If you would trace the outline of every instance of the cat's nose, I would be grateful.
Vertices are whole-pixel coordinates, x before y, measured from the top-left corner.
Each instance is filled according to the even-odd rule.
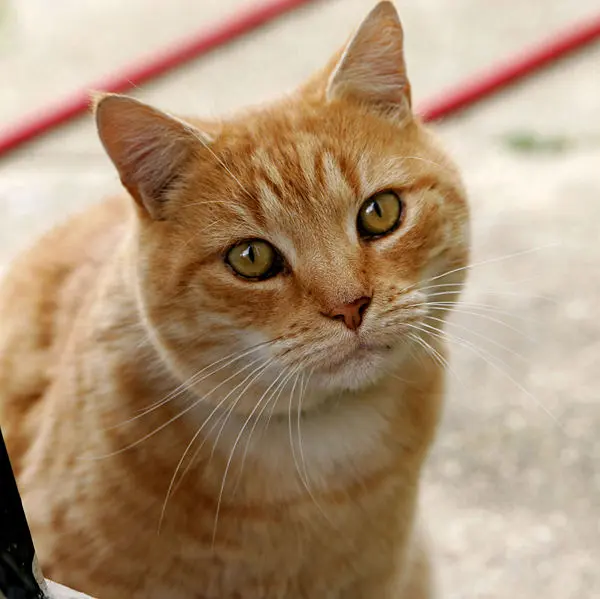
[[[365,313],[371,302],[371,298],[369,297],[363,296],[350,303],[341,304],[333,308],[330,312],[325,315],[332,319],[343,321],[347,328],[355,332],[360,327]]]

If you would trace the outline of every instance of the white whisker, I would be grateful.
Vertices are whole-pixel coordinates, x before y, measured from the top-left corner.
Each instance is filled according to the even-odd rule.
[[[508,365],[501,359],[490,354],[490,352],[478,347],[473,343],[458,336],[448,333],[430,325],[422,323],[423,326],[430,329],[429,334],[436,336],[441,339],[456,343],[460,346],[465,347],[469,349],[495,370],[504,376],[518,388],[522,392],[532,400],[554,421],[557,426],[562,429],[562,425],[556,416],[528,390],[505,370],[496,364],[494,357],[503,367],[508,368]]]
[[[251,441],[253,435],[257,425],[269,404],[273,399],[273,404],[270,416],[267,420],[267,426],[283,390],[291,378],[301,368],[299,367],[289,369],[288,374],[284,377],[264,403],[264,405],[254,419],[254,423],[247,436],[247,438],[236,483],[232,492],[233,497],[241,480]]]
[[[472,310],[479,310],[485,313],[499,314],[504,316],[508,316],[527,322],[532,319],[492,306],[484,304],[468,302],[461,300],[451,301],[422,302],[405,306],[403,307],[406,309],[421,307],[432,307],[447,311],[454,311],[458,312],[461,307],[468,308]],[[472,312],[475,316],[476,312]]]
[[[411,338],[424,348],[440,366],[449,372],[462,384],[461,380],[457,373],[452,369],[448,360],[435,348],[424,339],[418,335],[411,333]],[[425,332],[419,326],[413,325],[409,325],[410,327],[415,329],[419,332]]]
[[[327,514],[316,498],[312,490],[310,483],[310,478],[308,474],[308,468],[305,456],[303,444],[301,428],[302,410],[302,405],[311,377],[314,372],[314,368],[309,372],[305,384],[303,379],[299,397],[296,414],[298,445],[303,476],[303,480],[305,483],[305,487],[312,501],[322,515],[331,526],[335,529],[337,528],[331,519]]]
[[[224,369],[233,363],[245,357],[269,344],[275,341],[268,341],[257,344],[248,349],[237,352],[233,352],[227,356],[213,362],[190,377],[167,395],[139,413],[135,416],[108,428],[105,430],[112,430],[139,419],[164,405],[190,389],[190,388],[209,377]],[[203,373],[224,361],[227,363],[221,365],[211,372],[205,374]]]
[[[470,333],[483,340],[506,352],[527,363],[530,362],[524,356],[511,348],[484,335],[457,323],[429,315],[425,318],[457,328],[468,333]]]
[[[250,367],[260,359],[257,359],[239,370],[217,385],[208,393],[198,398],[189,406],[149,433],[127,446],[115,451],[101,456],[97,456],[86,458],[79,458],[81,459],[98,460],[112,457],[129,450],[137,446],[146,440],[163,430],[168,426],[182,417],[196,407],[203,401],[209,397],[212,393],[243,371]]]
[[[221,413],[207,432],[206,437],[193,454],[188,464],[184,470],[173,492],[176,492],[183,479],[197,458],[208,437],[220,423],[221,426],[214,441],[208,462],[210,463],[212,460],[220,439],[228,420],[232,415],[236,407],[249,389],[262,375],[268,368],[275,359],[271,358],[264,364],[256,369],[235,387],[228,395],[225,400],[229,398],[238,389],[245,384],[243,388],[238,394],[236,398],[228,409]],[[207,417],[207,421],[213,416],[216,410],[212,410],[214,411]]]
[[[458,272],[470,270],[481,266],[493,264],[517,257],[519,257],[533,253],[545,249],[558,246],[558,243],[553,243],[528,249],[497,257],[474,263],[469,264],[465,266],[452,269],[441,274],[419,282],[422,283],[426,283],[437,280],[444,277]]]
[[[273,357],[259,366],[248,375],[232,389],[228,392],[224,398],[220,400],[207,417],[191,439],[177,465],[174,473],[171,479],[163,505],[159,522],[159,532],[163,521],[168,501],[181,483],[204,445],[206,438],[194,453],[183,472],[176,487],[175,483],[178,473],[189,451],[208,423],[237,389],[251,379],[244,389],[240,393],[233,405],[228,414],[232,412],[240,398],[249,387],[269,366],[273,359]],[[218,419],[210,430],[212,431],[219,421]],[[218,437],[214,444],[217,445]],[[222,426],[219,436],[223,429]]]
[[[283,369],[266,389],[246,419],[237,436],[233,444],[224,472],[218,498],[215,516],[212,539],[213,546],[216,539],[218,521],[223,495],[228,473],[238,444],[248,424],[260,406],[267,394],[271,389],[287,371],[287,369]]]
[[[514,291],[500,291],[492,289],[478,288],[477,290],[479,294],[502,297],[512,297],[532,299],[539,299],[556,304],[559,302],[556,299],[546,295]],[[455,293],[463,289],[465,285],[464,283],[444,283],[417,288],[420,291],[425,291],[433,289],[448,289],[447,291],[438,293],[428,293],[427,297],[434,297],[438,295],[449,294]],[[519,284],[523,284],[523,280],[516,283]]]

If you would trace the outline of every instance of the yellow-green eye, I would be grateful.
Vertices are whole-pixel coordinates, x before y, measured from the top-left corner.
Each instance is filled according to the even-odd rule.
[[[281,270],[281,260],[278,254],[271,244],[262,240],[247,240],[239,243],[232,247],[228,252],[226,257],[226,261],[235,272],[241,276],[250,279],[265,279],[275,275]]]
[[[396,229],[400,222],[403,209],[402,201],[397,194],[391,191],[383,191],[372,196],[364,202],[360,209],[357,220],[357,227],[360,235],[364,238],[371,238],[381,236],[391,232]]]

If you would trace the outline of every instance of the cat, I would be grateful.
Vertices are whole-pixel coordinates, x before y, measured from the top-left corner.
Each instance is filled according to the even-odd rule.
[[[170,116],[130,97],[106,94],[95,98],[95,115],[99,137],[127,192],[90,208],[54,229],[14,261],[0,291],[0,418],[45,576],[101,599],[428,599],[434,592],[427,548],[416,524],[420,474],[438,422],[443,393],[445,348],[439,332],[447,315],[430,297],[441,285],[450,300],[459,296],[469,255],[469,217],[464,188],[456,167],[413,113],[403,51],[403,31],[393,4],[381,1],[371,11],[339,54],[290,96],[216,122]]]

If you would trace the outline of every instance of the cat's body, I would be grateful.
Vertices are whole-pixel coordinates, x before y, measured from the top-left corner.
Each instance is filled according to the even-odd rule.
[[[442,318],[444,310],[426,312],[427,289],[442,279],[456,296],[467,256],[467,216],[459,179],[452,166],[404,105],[395,113],[379,85],[375,110],[362,98],[356,102],[355,60],[367,60],[374,24],[391,36],[402,35],[390,4],[375,8],[326,84],[315,79],[295,97],[220,125],[209,135],[128,99],[109,97],[99,101],[98,118],[101,137],[133,198],[113,198],[55,229],[15,263],[0,294],[0,416],[45,575],[101,598],[227,599],[425,599],[431,597],[427,557],[414,523],[421,467],[434,434],[442,398],[443,368],[412,339],[426,315]],[[354,226],[362,201],[387,188],[401,189],[403,214],[384,236],[357,238]],[[267,239],[282,255],[279,271],[244,280],[233,272],[259,263],[230,252],[246,239]],[[393,56],[405,83],[397,88],[409,97],[402,61]],[[441,355],[445,353],[439,335],[426,340]],[[386,192],[377,210],[396,196]],[[384,219],[371,211],[367,224]]]
[[[403,393],[395,378],[386,394],[374,394],[372,408],[364,407],[365,396],[331,408],[335,421],[302,422],[302,448],[312,476],[333,481],[322,489],[311,482],[312,497],[299,479],[290,446],[288,420],[271,424],[271,436],[253,435],[257,444],[243,466],[247,478],[221,507],[213,554],[212,539],[223,465],[240,426],[232,421],[221,437],[220,451],[213,455],[214,469],[210,482],[190,475],[169,502],[160,534],[157,529],[168,483],[194,429],[181,419],[150,440],[109,459],[88,460],[114,452],[153,431],[167,420],[166,411],[115,430],[110,428],[132,417],[176,387],[176,380],[153,381],[164,373],[153,371],[158,363],[141,326],[132,326],[132,305],[111,315],[103,306],[108,292],[112,306],[125,307],[131,298],[114,279],[115,242],[124,235],[123,219],[130,211],[127,202],[116,199],[94,208],[53,232],[24,258],[28,267],[5,284],[4,296],[14,308],[3,305],[4,314],[2,348],[3,429],[12,452],[45,575],[101,597],[179,598],[373,597],[373,584],[385,583],[402,562],[406,536],[411,534],[419,468],[437,417],[441,372],[426,361],[418,392],[428,394],[426,403],[417,394],[400,403]],[[85,317],[75,318],[82,305],[48,302],[48,298],[76,298],[86,307]],[[119,405],[98,406],[98,393],[119,397]],[[349,453],[366,463],[345,477],[342,464],[357,468],[356,462],[347,460]],[[24,465],[18,448],[34,445]],[[167,593],[160,581],[165,578],[176,581]],[[214,433],[206,444],[207,462],[213,447]],[[126,356],[113,350],[115,342],[128,350]],[[372,439],[385,434],[387,449]],[[383,423],[380,414],[383,409],[393,417]],[[96,323],[89,320],[95,306],[99,310]],[[294,441],[297,445],[296,417],[293,413]],[[262,453],[265,464],[252,463]],[[303,468],[299,445],[296,458]],[[362,564],[357,554],[370,558]]]

